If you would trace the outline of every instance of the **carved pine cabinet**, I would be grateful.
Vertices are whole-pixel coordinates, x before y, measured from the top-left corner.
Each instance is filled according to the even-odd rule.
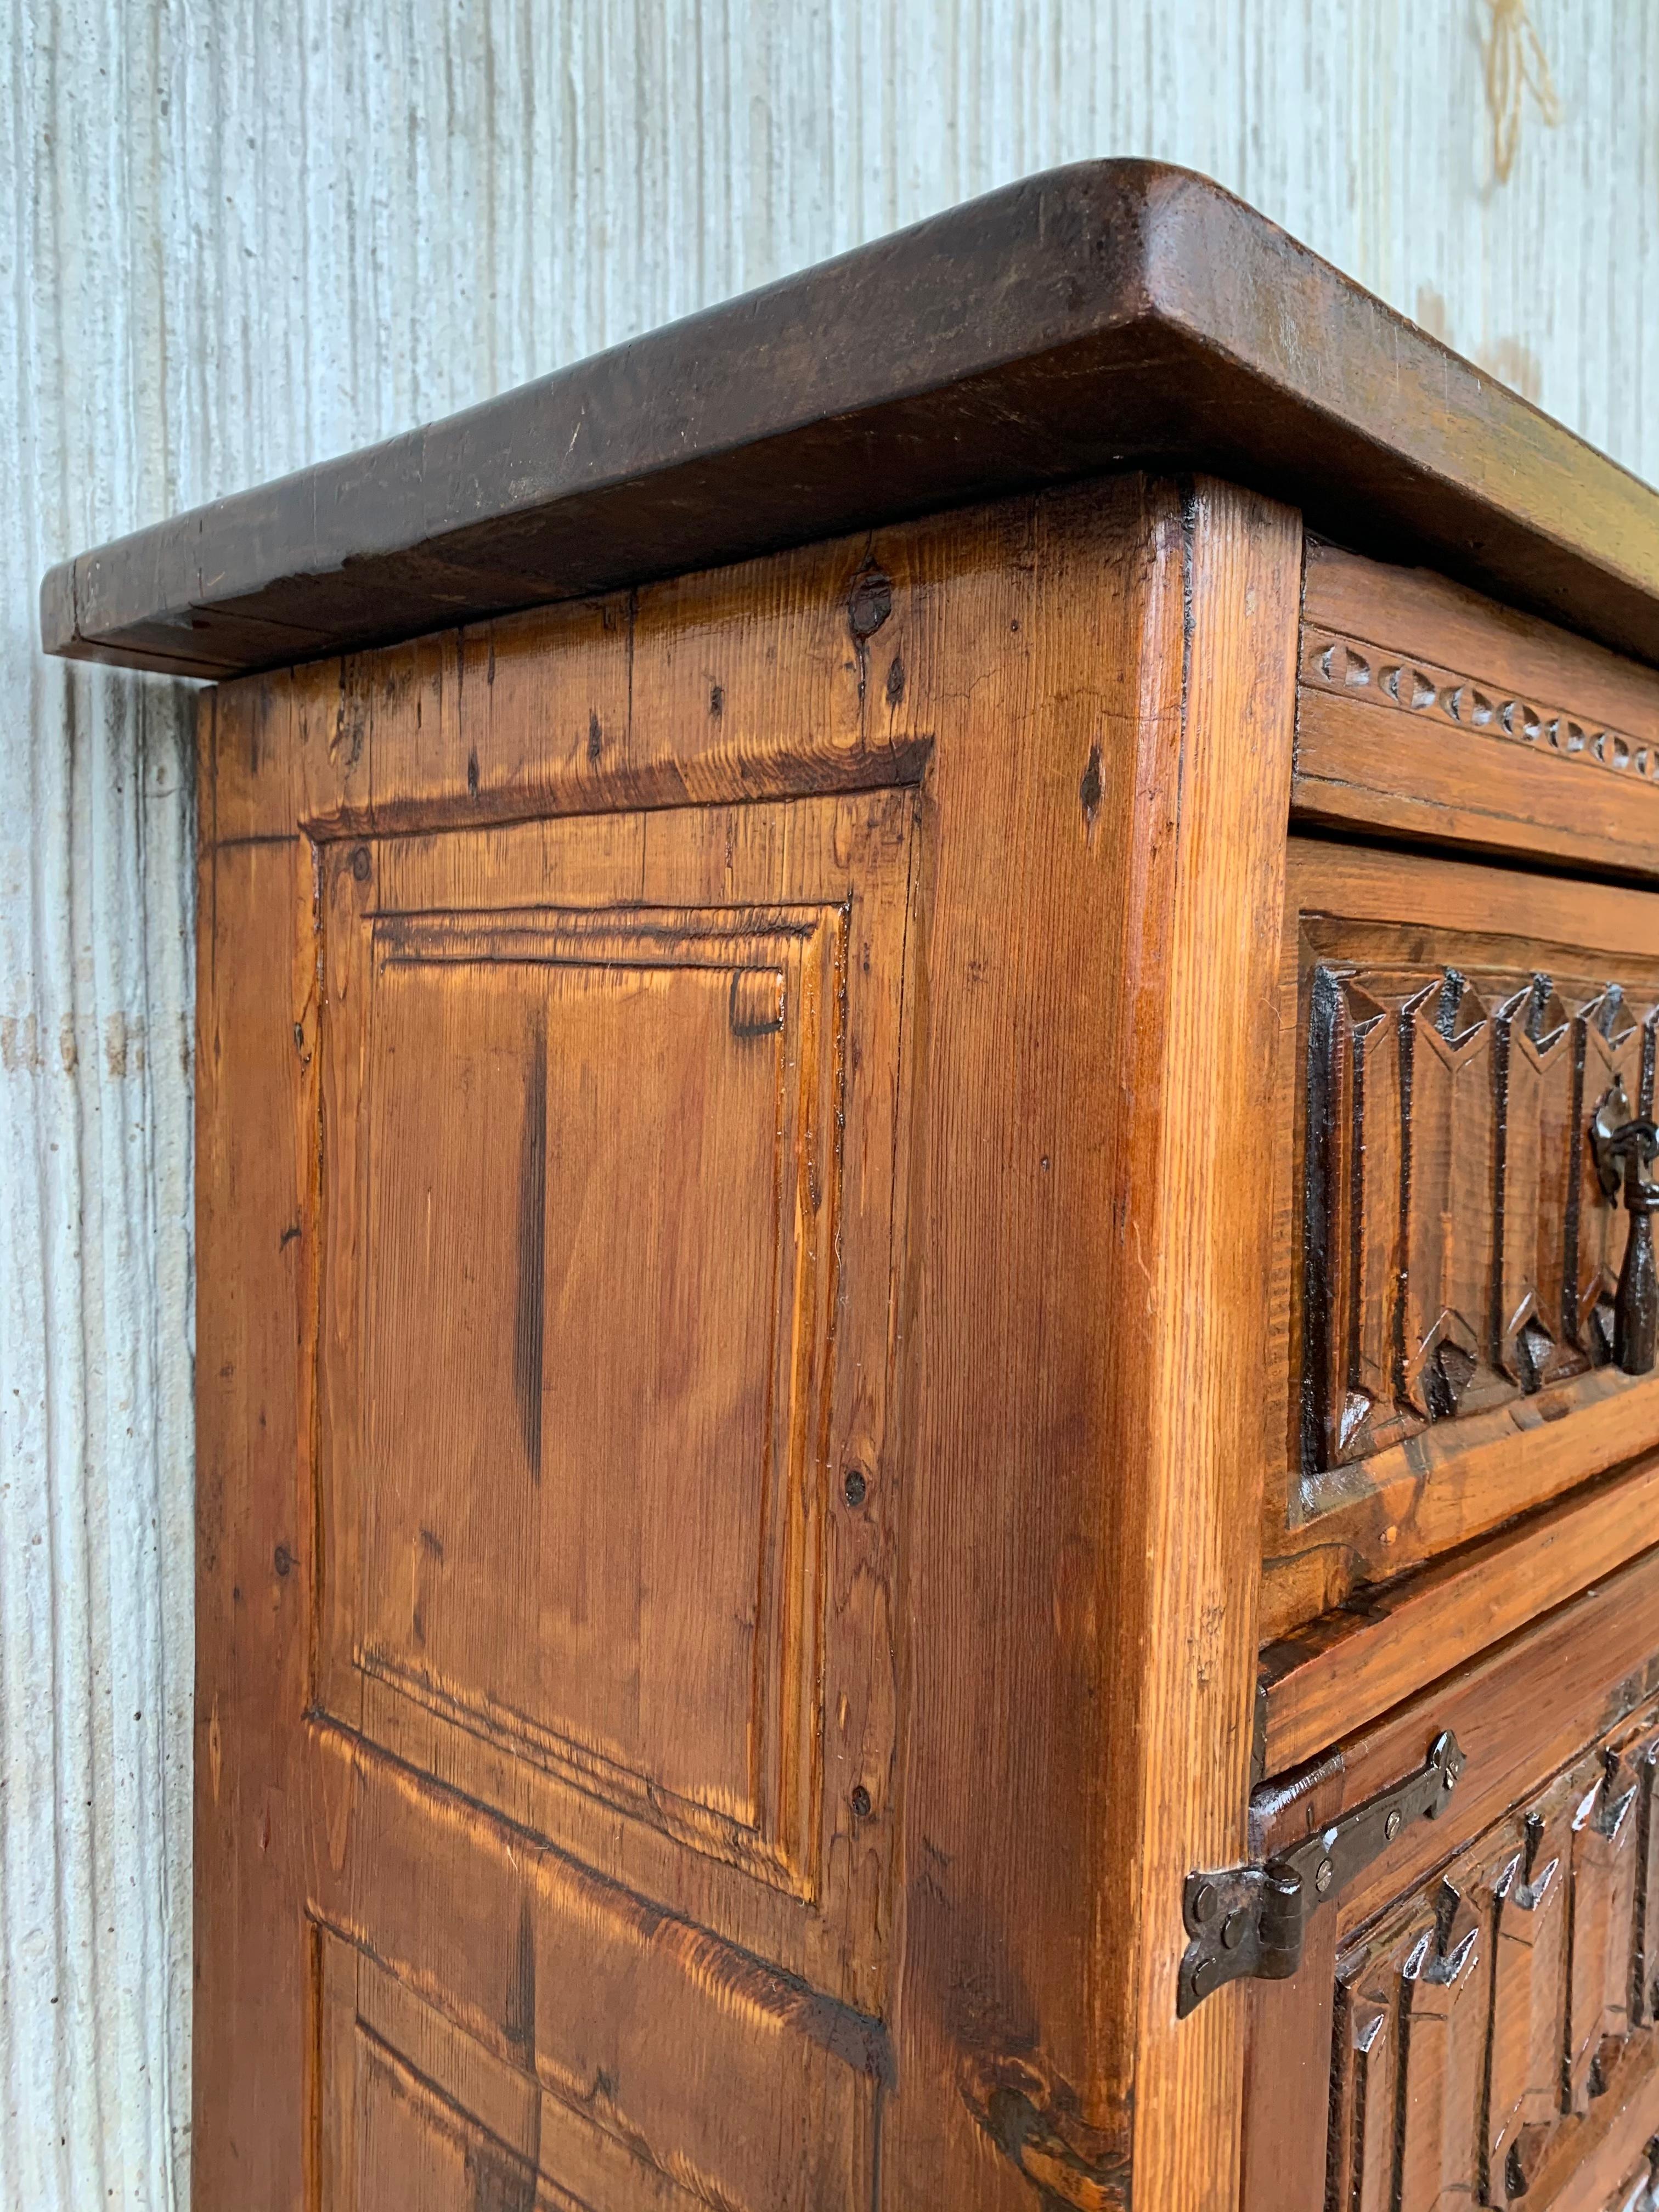
[[[1659,2109],[1659,1401],[1653,1244],[1659,984],[1659,499],[1200,179],[1109,162],[1042,177],[413,435],[77,558],[46,580],[42,624],[53,650],[211,679],[201,699],[195,2186],[198,2212],[1429,2212],[1516,2204],[1603,2212],[1650,2206]]]

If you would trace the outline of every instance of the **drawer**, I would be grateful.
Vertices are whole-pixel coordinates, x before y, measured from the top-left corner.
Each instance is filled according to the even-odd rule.
[[[1367,1588],[1391,1582],[1659,1446],[1659,1374],[1625,1372],[1642,1354],[1619,1342],[1620,1286],[1631,1215],[1604,1188],[1589,1133],[1597,1111],[1620,1126],[1651,1113],[1659,1016],[1659,896],[1480,864],[1296,837],[1291,839],[1280,981],[1274,1341],[1264,1541],[1263,1638],[1281,1638]]]
[[[1650,2174],[1647,2147],[1659,2124],[1659,1834],[1654,1797],[1659,1753],[1659,1548],[1589,1592],[1254,1799],[1252,1845],[1259,1856],[1287,1850],[1423,1767],[1443,1730],[1455,1735],[1464,1765],[1438,1818],[1407,1817],[1381,1850],[1308,1916],[1301,1967],[1288,1981],[1248,1983],[1244,2212],[1429,2212],[1516,2203],[1589,2212],[1626,2202]]]
[[[1310,539],[1306,552],[1291,813],[1297,821],[1443,843],[1586,871],[1651,878],[1659,874],[1659,673],[1538,620],[1521,616],[1431,572],[1385,566]]]

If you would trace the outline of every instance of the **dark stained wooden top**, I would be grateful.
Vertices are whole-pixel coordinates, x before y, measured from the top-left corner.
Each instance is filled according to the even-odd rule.
[[[1216,471],[1301,504],[1313,525],[1362,550],[1449,568],[1467,580],[1645,658],[1659,661],[1659,495],[1203,178],[1156,164],[1115,160],[1072,166],[1028,179],[780,283],[664,328],[425,428],[220,501],[58,565],[41,586],[42,640],[53,653],[216,678],[393,640],[486,615],[702,567],[939,507],[1136,464]]]

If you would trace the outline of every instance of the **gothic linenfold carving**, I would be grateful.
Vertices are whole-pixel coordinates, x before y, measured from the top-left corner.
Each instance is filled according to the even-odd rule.
[[[1659,1904],[1659,1832],[1653,1819],[1659,1706],[1650,1703],[1616,1726],[1414,1893],[1401,1899],[1346,1943],[1337,1957],[1327,2202],[1351,2212],[1429,2212],[1454,2202],[1498,2208],[1521,2203],[1562,2129],[1589,2114],[1610,2088],[1630,2044],[1654,2034],[1658,1990],[1653,1934]]]
[[[1651,1114],[1656,1011],[1633,1000],[1619,982],[1494,969],[1350,964],[1326,959],[1310,975],[1304,1163],[1302,1462],[1305,1478],[1328,1474],[1439,1425],[1530,1395],[1614,1359],[1616,1305],[1627,1217],[1598,1178],[1587,1133],[1596,1105],[1619,1085]]]

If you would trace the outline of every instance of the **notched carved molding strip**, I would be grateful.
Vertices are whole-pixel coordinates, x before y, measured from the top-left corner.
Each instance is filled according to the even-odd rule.
[[[1643,740],[1559,707],[1538,706],[1518,694],[1423,659],[1324,629],[1308,628],[1303,636],[1299,681],[1310,689],[1341,695],[1429,720],[1469,734],[1495,738],[1652,782],[1659,782],[1659,742]]]

